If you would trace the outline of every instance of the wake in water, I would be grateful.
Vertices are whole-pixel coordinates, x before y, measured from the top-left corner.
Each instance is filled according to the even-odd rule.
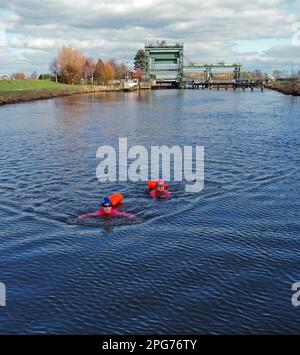
[[[86,219],[82,219],[77,217],[78,218],[71,218],[67,220],[67,224],[72,225],[79,225],[87,227],[95,227],[102,228],[107,231],[111,231],[112,229],[116,227],[123,226],[134,225],[143,223],[143,220],[138,218],[133,219],[119,218],[115,217],[109,218],[98,218],[100,217]]]

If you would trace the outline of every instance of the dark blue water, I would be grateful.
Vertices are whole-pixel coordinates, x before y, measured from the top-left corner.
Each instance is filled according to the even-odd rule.
[[[300,224],[299,219],[300,163],[300,99],[268,91],[262,92],[180,91],[164,91],[77,96],[0,107],[0,281],[7,285],[7,307],[0,307],[0,334],[60,333],[118,333],[122,334],[137,333],[299,333],[300,309],[293,307],[291,285],[300,279]],[[203,145],[205,149],[205,188],[198,194],[186,194],[184,182],[171,183],[172,199],[162,202],[150,200],[145,192],[145,182],[100,183],[94,174],[97,166],[96,149],[103,144],[117,146],[119,137],[127,137],[129,146],[140,144],[148,148],[152,145]],[[96,225],[79,225],[74,222],[79,214],[96,210],[102,197],[117,190],[125,195],[123,210],[139,215],[136,223],[122,221],[103,222]]]

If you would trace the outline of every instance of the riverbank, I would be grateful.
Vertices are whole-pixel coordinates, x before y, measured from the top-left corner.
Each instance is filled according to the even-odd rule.
[[[287,95],[300,96],[300,80],[296,81],[277,81],[266,84],[265,87],[270,89],[275,90]]]
[[[73,85],[57,83],[46,80],[6,80],[4,81],[0,81],[0,105],[30,101],[35,100],[52,98],[62,96],[68,96],[76,94],[100,92],[113,91],[120,91],[122,87],[115,85]]]

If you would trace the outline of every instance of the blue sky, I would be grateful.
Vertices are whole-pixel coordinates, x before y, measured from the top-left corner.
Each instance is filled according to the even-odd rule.
[[[67,0],[41,2],[37,0],[13,0],[9,2],[0,0],[0,74],[7,74],[17,71],[24,71],[28,74],[35,70],[39,73],[48,71],[49,63],[63,44],[70,44],[79,49],[87,56],[105,59],[115,58],[120,61],[131,62],[137,50],[143,47],[145,42],[157,40],[165,40],[169,42],[183,42],[185,55],[188,60],[201,63],[214,62],[223,60],[227,62],[240,61],[246,70],[260,69],[270,73],[277,68],[289,72],[292,68],[300,70],[300,1],[268,0],[253,0],[248,2],[235,0],[212,0],[208,1],[192,0],[129,0],[125,1],[111,0],[79,0],[75,1]]]

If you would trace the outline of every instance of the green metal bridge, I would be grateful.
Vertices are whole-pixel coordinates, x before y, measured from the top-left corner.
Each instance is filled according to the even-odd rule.
[[[229,64],[224,62],[220,62],[215,64],[184,64],[183,69],[183,74],[182,78],[181,78],[183,82],[194,80],[209,81],[213,81],[215,80],[222,81],[239,80],[241,76],[242,65],[238,63]]]
[[[145,57],[146,65],[145,72],[147,80],[154,80],[158,83],[163,84],[178,84],[193,81],[209,81],[213,80],[224,81],[236,80],[240,79],[242,65],[238,63],[230,64],[223,62],[211,64],[196,64],[191,62],[184,56],[182,43],[168,44],[164,41],[159,41],[145,44]]]

